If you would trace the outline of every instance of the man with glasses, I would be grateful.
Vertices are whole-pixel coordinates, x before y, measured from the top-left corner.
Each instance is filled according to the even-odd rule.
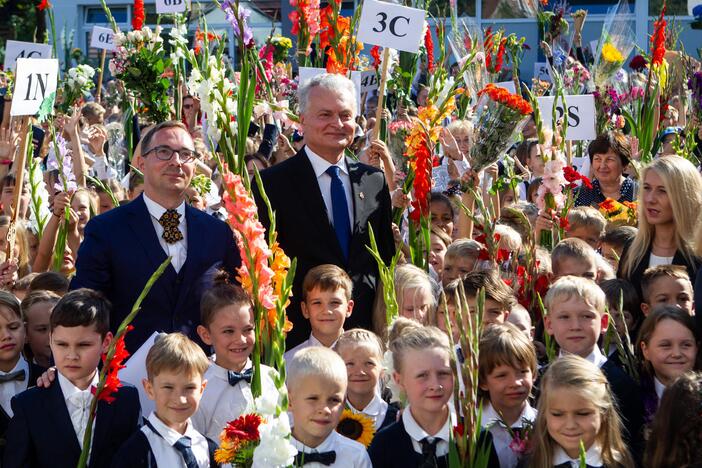
[[[147,296],[133,324],[135,329],[126,335],[127,350],[134,352],[154,331],[165,332],[181,331],[200,343],[195,330],[199,322],[199,304],[205,281],[217,269],[224,269],[233,277],[240,260],[231,229],[223,222],[185,203],[185,193],[194,174],[197,155],[191,135],[181,122],[169,121],[156,125],[141,141],[141,155],[135,163],[144,176],[144,193],[128,204],[91,219],[85,229],[85,238],[78,253],[76,274],[71,283],[71,289],[86,287],[103,292],[112,303],[111,328],[113,333],[129,312],[148,279],[168,255],[172,257],[171,263]]]

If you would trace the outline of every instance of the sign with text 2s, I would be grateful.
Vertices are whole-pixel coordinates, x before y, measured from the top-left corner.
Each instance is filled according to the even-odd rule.
[[[414,53],[418,52],[422,36],[426,11],[390,3],[371,0],[365,0],[362,9],[357,38],[362,42]]]
[[[8,40],[6,44],[4,63],[4,70],[14,70],[17,59],[25,58],[42,59],[47,59],[51,58],[52,50],[51,45],[18,41]]]
[[[94,26],[92,30],[91,37],[90,47],[103,50],[114,51],[116,48],[114,44],[114,31],[110,28],[102,27],[98,26]]]
[[[58,59],[33,59],[19,58],[16,65],[15,85],[12,102],[11,112],[11,116],[18,116],[35,115],[39,110],[42,103],[46,97],[55,92],[57,88],[58,68]]]
[[[593,140],[597,137],[595,125],[595,104],[593,95],[589,94],[587,95],[566,95],[566,101],[568,125],[566,136],[566,140]],[[551,129],[552,123],[553,96],[537,97],[543,121],[544,126]],[[557,105],[557,118],[561,119],[565,113],[560,98]]]
[[[155,4],[156,6],[156,13],[159,14],[177,13],[181,13],[186,11],[188,7],[189,0],[156,0]]]

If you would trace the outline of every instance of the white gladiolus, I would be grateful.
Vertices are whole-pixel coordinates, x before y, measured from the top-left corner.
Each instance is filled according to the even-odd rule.
[[[253,462],[253,467],[258,468],[286,467],[292,465],[294,458],[297,453],[297,449],[293,446],[289,439],[291,431],[288,416],[284,413],[280,417],[274,418],[268,418],[259,426],[260,442],[254,451]]]

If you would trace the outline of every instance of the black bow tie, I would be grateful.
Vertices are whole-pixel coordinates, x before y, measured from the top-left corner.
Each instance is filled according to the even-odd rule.
[[[0,374],[0,383],[4,383],[12,381],[22,381],[25,379],[26,373],[24,369],[4,374]]]
[[[253,368],[250,368],[241,373],[236,372],[232,371],[228,371],[228,381],[231,386],[236,386],[240,381],[244,380],[248,383],[251,383],[252,378]]]
[[[328,451],[330,452],[311,453],[299,452],[295,457],[294,466],[304,466],[305,464],[317,462],[322,464],[328,466],[332,464],[336,461],[336,451]]]

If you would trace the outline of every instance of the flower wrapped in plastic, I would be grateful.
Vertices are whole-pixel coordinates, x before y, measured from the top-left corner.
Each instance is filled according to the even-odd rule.
[[[635,18],[631,11],[627,2],[621,0],[616,6],[611,8],[608,12],[599,41],[593,69],[594,81],[596,86],[601,87],[605,85],[624,64],[635,46],[634,24]]]
[[[485,56],[483,34],[482,29],[474,22],[467,18],[460,20],[457,29],[453,30],[448,37],[448,41],[454,55],[457,59],[460,68],[463,68],[466,62],[470,61],[464,72],[463,76],[465,81],[466,88],[471,94],[472,101],[475,102],[478,98],[476,91],[481,89],[487,84],[488,76],[485,61]]]
[[[510,93],[507,89],[496,86],[490,83],[478,93],[479,98],[474,117],[473,124],[475,129],[474,144],[470,151],[470,161],[472,169],[477,172],[495,163],[516,140],[517,136],[527,122],[532,110],[530,103],[518,95]]]

